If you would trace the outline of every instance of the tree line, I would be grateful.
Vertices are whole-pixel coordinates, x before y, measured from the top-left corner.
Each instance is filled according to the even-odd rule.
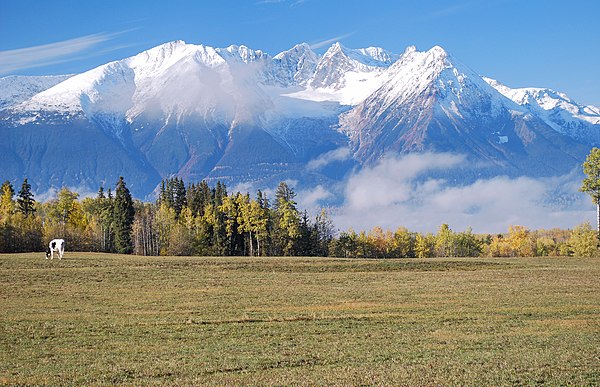
[[[101,187],[95,197],[79,198],[79,194],[64,187],[58,191],[55,198],[43,203],[36,202],[26,178],[17,193],[7,180],[0,187],[0,252],[44,251],[46,241],[58,237],[66,239],[68,250],[147,255],[280,256],[318,256],[380,258],[472,257],[483,256],[502,257],[525,256],[596,256],[598,241],[597,234],[587,223],[570,230],[530,230],[522,226],[511,226],[507,233],[495,235],[473,233],[471,229],[459,232],[453,230],[446,224],[442,224],[435,234],[414,232],[402,227],[392,231],[376,227],[368,231],[337,231],[328,213],[324,209],[314,217],[298,208],[294,189],[284,182],[280,183],[272,200],[259,190],[253,198],[247,193],[228,193],[225,185],[219,182],[211,188],[206,181],[186,185],[182,179],[176,177],[162,180],[156,202],[143,202],[133,199],[122,176],[113,190]]]

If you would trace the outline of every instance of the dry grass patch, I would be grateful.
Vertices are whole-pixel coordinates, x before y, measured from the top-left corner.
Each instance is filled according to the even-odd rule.
[[[239,258],[141,257],[70,252],[63,261],[46,261],[41,254],[0,255],[0,384],[200,384],[219,385],[326,384],[349,385],[515,384],[592,385],[600,384],[600,260],[562,258],[510,259],[357,260],[296,258]]]

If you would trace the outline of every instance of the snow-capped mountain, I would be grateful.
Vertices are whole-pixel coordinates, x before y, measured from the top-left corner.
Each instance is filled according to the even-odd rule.
[[[318,55],[312,50],[308,44],[302,43],[295,46],[289,50],[284,51],[278,54],[274,58],[274,65],[275,79],[279,80],[283,86],[305,85],[314,73],[319,61]]]
[[[100,184],[113,184],[120,175],[126,177],[133,193],[140,198],[152,192],[161,179],[175,174],[193,182],[201,179],[220,180],[232,186],[242,182],[271,187],[284,179],[294,179],[301,185],[334,184],[350,169],[373,163],[389,152],[438,151],[461,153],[476,161],[474,169],[496,173],[545,175],[566,172],[581,162],[597,129],[598,108],[578,106],[565,96],[550,109],[545,109],[554,94],[530,94],[539,110],[511,95],[464,66],[438,46],[421,53],[411,46],[400,56],[379,48],[350,49],[336,43],[320,56],[304,43],[273,56],[238,44],[220,48],[174,41],[73,76],[43,77],[10,77],[0,78],[0,129],[3,133],[0,154],[2,178],[17,181],[27,176],[37,192],[65,185],[94,193]],[[585,136],[565,118],[564,110],[591,126]]]
[[[394,55],[389,53],[382,49],[370,47],[366,49],[353,50],[345,48],[339,43],[335,43],[323,56],[317,65],[316,69],[309,83],[312,88],[327,88],[338,90],[346,85],[348,74],[355,74],[374,73],[382,72],[392,63]]]
[[[312,65],[314,67],[309,76],[303,78],[299,85],[305,86],[300,90],[287,95],[291,97],[301,99],[317,101],[330,101],[349,106],[356,105],[362,101],[386,81],[386,71],[400,56],[378,47],[371,47],[359,49],[349,49],[336,42],[325,53],[316,64]]]
[[[529,113],[526,109],[505,97],[489,85],[477,74],[451,57],[440,47],[436,46],[426,52],[419,52],[413,47],[409,47],[397,62],[389,68],[387,81],[359,105],[340,117],[341,130],[348,135],[356,158],[363,163],[375,163],[386,153],[398,153],[431,151],[460,153],[467,155],[484,170],[501,170],[509,174],[529,173],[544,174],[567,173],[585,153],[585,148],[566,136],[562,136],[542,121]],[[555,160],[564,160],[564,165],[555,164]]]
[[[510,88],[493,79],[484,77],[483,79],[501,93],[518,104],[525,107],[557,131],[586,143],[596,146],[600,145],[600,108],[590,105],[584,106],[574,101],[565,94],[546,88]]]

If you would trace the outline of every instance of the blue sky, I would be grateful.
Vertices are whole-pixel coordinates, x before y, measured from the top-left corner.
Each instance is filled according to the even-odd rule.
[[[23,0],[0,0],[0,76],[11,74],[38,75],[82,72],[112,60],[121,59],[165,42],[180,39],[190,43],[222,47],[232,44],[244,44],[255,49],[261,49],[273,55],[300,42],[307,42],[322,51],[337,39],[349,48],[380,46],[399,54],[409,45],[416,45],[419,50],[425,50],[440,44],[456,58],[480,74],[495,78],[511,87],[535,86],[552,88],[566,93],[580,103],[600,105],[600,0],[567,1],[559,0],[432,0],[422,1],[384,0],[357,1],[353,0],[248,0],[194,1],[178,0],[160,1],[88,0],[84,1],[64,0],[43,1]]]

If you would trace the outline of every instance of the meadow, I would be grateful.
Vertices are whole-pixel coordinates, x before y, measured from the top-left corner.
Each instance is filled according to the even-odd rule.
[[[358,260],[354,259],[286,258],[255,258],[145,257],[92,253],[67,252],[63,261],[44,259],[44,253],[0,254],[0,385],[94,385],[117,384],[148,385],[457,385],[600,385],[600,260],[596,258],[506,258]]]

